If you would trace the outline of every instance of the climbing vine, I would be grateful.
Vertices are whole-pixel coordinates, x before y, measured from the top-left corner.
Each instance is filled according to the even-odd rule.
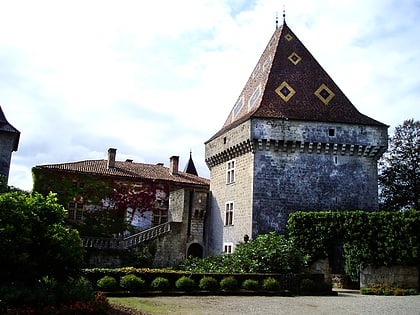
[[[131,222],[135,215],[143,217],[144,213],[156,210],[163,211],[167,211],[168,207],[169,193],[169,185],[164,183],[158,183],[151,181],[129,181],[122,179],[116,179],[111,177],[94,175],[87,174],[65,173],[55,170],[48,170],[34,167],[32,171],[34,179],[34,191],[46,194],[51,191],[57,193],[57,197],[60,204],[67,208],[70,202],[74,202],[83,203],[85,209],[83,222],[74,223],[79,231],[82,235],[97,236],[108,236],[126,231],[131,226],[126,222]]]
[[[338,240],[343,243],[346,273],[354,279],[358,278],[360,268],[367,266],[416,265],[420,264],[420,211],[412,210],[397,212],[373,212],[357,211],[335,212],[298,212],[291,214],[288,223],[289,234],[294,243],[311,256],[312,261],[322,258],[330,258]]]

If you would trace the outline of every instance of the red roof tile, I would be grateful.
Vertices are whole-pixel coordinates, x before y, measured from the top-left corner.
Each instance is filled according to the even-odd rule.
[[[126,162],[116,161],[114,168],[107,168],[107,160],[87,160],[83,161],[57,164],[35,166],[40,169],[47,169],[63,171],[75,173],[99,175],[104,176],[115,176],[135,180],[161,180],[186,185],[194,185],[207,186],[211,183],[208,179],[184,172],[180,172],[176,175],[171,175],[169,168],[159,164],[148,164],[125,161]]]

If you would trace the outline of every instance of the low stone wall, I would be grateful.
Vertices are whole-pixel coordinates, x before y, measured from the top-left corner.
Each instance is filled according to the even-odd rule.
[[[324,276],[324,281],[331,284],[332,277],[331,276],[331,270],[328,258],[324,258],[326,259],[321,259],[314,262],[308,269],[309,273],[319,274],[323,274]]]
[[[368,267],[364,268],[360,273],[360,288],[369,287],[377,285],[386,285],[394,287],[403,288],[410,288],[419,289],[419,270],[417,267],[399,266],[393,266],[391,267],[378,267],[380,268]]]

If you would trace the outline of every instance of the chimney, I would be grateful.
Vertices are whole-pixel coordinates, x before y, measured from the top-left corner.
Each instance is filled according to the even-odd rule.
[[[169,164],[170,173],[173,175],[178,175],[178,168],[179,160],[179,156],[174,156],[170,157],[170,166]]]
[[[110,169],[115,167],[116,150],[118,149],[113,148],[109,148],[108,151],[108,155],[107,168]]]

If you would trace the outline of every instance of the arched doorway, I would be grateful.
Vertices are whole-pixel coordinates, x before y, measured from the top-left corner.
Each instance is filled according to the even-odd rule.
[[[191,256],[201,258],[203,258],[203,250],[202,246],[198,243],[192,243],[188,248],[187,252],[187,256]]]

